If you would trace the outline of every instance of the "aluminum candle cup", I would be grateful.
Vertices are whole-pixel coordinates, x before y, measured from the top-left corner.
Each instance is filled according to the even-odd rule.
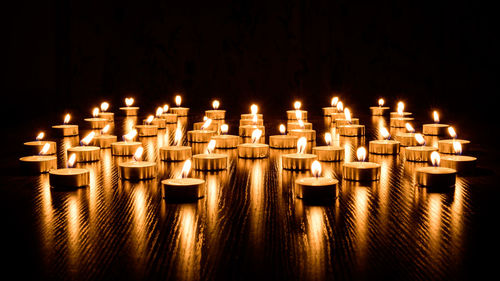
[[[304,110],[287,110],[287,119],[290,120],[297,120],[296,111],[300,111],[301,115],[303,121],[307,121],[307,118],[308,112]]]
[[[188,141],[190,142],[201,143],[205,143],[210,141],[210,140],[216,133],[215,131],[207,130],[191,130],[193,131],[188,131]]]
[[[403,128],[405,127],[406,123],[407,123],[414,120],[414,118],[408,117],[391,117],[390,120],[390,127]]]
[[[336,107],[324,107],[322,109],[323,111],[323,115],[326,116],[331,116],[332,113],[336,113],[338,112]]]
[[[205,116],[207,116],[207,118],[214,120],[224,120],[225,118],[225,116],[226,110],[206,110],[205,112]]]
[[[142,146],[142,142],[131,142],[119,141],[121,142],[116,142],[111,144],[112,155],[119,156],[129,156],[134,155],[135,151],[140,147]]]
[[[347,180],[356,181],[374,181],[380,179],[380,170],[381,165],[377,163],[369,162],[359,162],[355,162],[343,163],[343,178]]]
[[[391,108],[387,107],[373,106],[374,107],[370,107],[372,117],[373,116],[380,116],[384,115],[385,112]]]
[[[211,171],[222,170],[227,169],[228,155],[224,154],[221,154],[211,153],[209,154],[198,154],[193,156],[193,166],[195,170]]]
[[[363,125],[346,125],[344,126],[339,126],[338,129],[339,135],[342,136],[354,137],[357,136],[364,136],[365,134],[365,126]]]
[[[290,170],[310,170],[311,168],[312,163],[316,160],[317,160],[318,156],[314,154],[296,153],[292,153],[294,154],[285,154],[281,156],[282,160],[282,165],[283,169]]]
[[[418,144],[417,140],[415,138],[415,133],[397,133],[395,137],[396,140],[399,141],[401,146],[417,146]]]
[[[455,139],[447,139],[445,140],[439,140],[438,143],[438,149],[439,153],[454,154],[453,142],[458,142],[460,143],[462,148],[462,152],[468,151],[467,150],[468,146],[471,142],[467,140]]]
[[[37,155],[39,154],[44,145],[48,143],[49,147],[48,151],[43,154],[46,155],[51,155],[56,153],[57,149],[56,142],[50,141],[28,141],[30,142],[25,142],[24,144],[30,154]]]
[[[309,143],[316,140],[316,131],[311,129],[295,129],[293,130],[289,130],[288,134],[292,136],[294,136],[298,138],[305,137]]]
[[[464,173],[468,172],[473,171],[476,167],[477,158],[476,157],[460,155],[447,155],[445,156],[441,156],[440,161],[442,167],[445,167],[450,168],[455,170],[459,173]]]
[[[264,124],[263,119],[257,119],[255,123],[253,119],[240,119],[240,126],[251,125],[263,126]]]
[[[215,131],[217,132],[219,128],[219,124],[214,119],[213,121],[205,130],[211,131]],[[205,123],[206,122],[195,122],[193,125],[193,129],[196,130],[202,130],[202,128]]]
[[[173,113],[164,113],[161,115],[161,119],[162,117],[168,125],[169,124],[177,123],[177,114]]]
[[[74,136],[79,134],[78,125],[65,124],[63,125],[56,125],[52,126],[52,127],[57,135],[62,136]]]
[[[374,140],[369,142],[369,152],[374,154],[391,155],[395,154],[399,154],[400,150],[400,144],[398,141],[392,140]]]
[[[51,187],[58,188],[76,188],[90,185],[90,174],[89,170],[85,169],[77,168],[64,168],[62,169],[49,170],[49,182]]]
[[[221,149],[230,149],[237,148],[238,144],[240,143],[240,139],[238,136],[234,135],[218,135],[216,136],[212,136],[211,140],[212,139],[216,141],[216,148]]]
[[[248,119],[253,120],[254,116],[255,115],[250,113],[248,114],[241,114],[241,119]],[[258,120],[260,119],[263,120],[263,114],[254,114],[256,115]]]
[[[140,107],[120,107],[119,109],[122,111],[125,116],[137,116],[139,108]]]
[[[189,146],[164,146],[159,149],[160,159],[163,161],[183,161],[187,159],[191,158],[192,152],[192,148]]]
[[[24,170],[31,174],[44,173],[57,168],[57,156],[41,155],[30,156],[22,157],[18,160],[20,160]]]
[[[103,118],[96,118],[92,117],[94,118],[85,118],[84,121],[88,122],[90,125],[91,129],[101,129],[105,127],[108,122],[108,120]]]
[[[76,162],[89,162],[98,161],[100,158],[100,148],[96,146],[78,146],[74,147],[68,148],[68,155],[72,153],[76,154]]]
[[[349,120],[342,118],[338,118],[334,120],[337,127],[341,126],[352,125],[359,125],[359,119],[357,118],[351,118],[351,120]]]
[[[242,137],[251,137],[254,130],[258,129],[262,131],[262,134],[261,139],[264,139],[265,135],[265,128],[266,127],[262,126],[245,125],[239,127],[239,136]]]
[[[97,146],[101,148],[110,148],[112,143],[118,142],[117,141],[117,136],[111,135],[101,135],[94,137],[91,142],[91,144]]]
[[[397,112],[391,112],[390,114],[390,118],[408,117],[412,115],[412,113],[410,112],[403,112],[403,114],[402,115]]]
[[[345,118],[345,113],[343,112],[335,112],[337,113],[333,113],[331,114],[332,122],[332,123],[335,122],[336,119],[341,119]]]
[[[303,122],[303,128],[299,122],[287,122],[287,130],[294,130],[303,129],[312,130],[313,126],[312,127],[312,123],[308,122]]]
[[[191,201],[196,200],[203,197],[203,186],[206,182],[204,180],[195,178],[182,178],[178,179],[170,179],[162,180],[161,183],[164,193],[165,199],[175,201]]]
[[[330,199],[335,197],[338,183],[338,180],[324,177],[307,177],[305,178],[301,178],[295,181],[296,189],[297,193],[297,197],[306,200],[315,200]]]
[[[158,128],[159,129],[164,129],[166,126],[166,121],[164,119],[160,118],[154,118],[151,122],[150,124],[152,125],[156,125]],[[147,119],[144,119],[143,122],[144,125],[148,125]]]
[[[135,127],[137,130],[139,136],[144,137],[157,136],[158,132],[158,126],[156,125],[136,125]]]
[[[269,155],[269,145],[265,144],[257,143],[245,143],[238,145],[238,156],[241,158],[248,158],[252,159],[263,158],[267,158]]]
[[[345,150],[343,147],[337,146],[318,146],[312,148],[312,153],[316,155],[317,155],[317,160],[322,161],[330,161],[328,162],[336,161],[340,161],[344,160]]]
[[[155,162],[141,161],[131,161],[129,162],[119,163],[119,171],[121,179],[132,180],[143,180],[148,179],[155,178],[157,174],[157,168]]]
[[[431,187],[447,187],[454,186],[456,181],[456,170],[450,168],[440,167],[434,167],[428,166],[430,167],[422,167],[416,168],[415,172],[417,184],[422,186]]]
[[[98,117],[101,118],[105,119],[111,122],[114,122],[114,113],[112,112],[99,112]]]
[[[189,108],[183,107],[173,107],[169,109],[172,110],[170,111],[178,116],[188,116],[189,110]]]
[[[241,144],[246,143],[252,143],[254,142],[251,137],[240,137],[240,142]],[[259,138],[259,140],[255,142],[258,143],[265,144],[265,138],[263,135],[263,137]]]
[[[297,142],[298,138],[297,136],[285,135],[274,135],[269,137],[269,145],[271,148],[284,149],[296,148],[297,146]]]
[[[426,162],[430,161],[430,156],[433,151],[437,151],[437,148],[430,146],[414,146],[410,147],[406,147],[405,150],[405,154],[406,160],[410,161],[419,162]]]
[[[446,124],[442,124],[436,123],[434,124],[424,124],[423,127],[423,133],[424,135],[428,135],[441,136],[446,134],[447,132],[447,128],[450,126]]]

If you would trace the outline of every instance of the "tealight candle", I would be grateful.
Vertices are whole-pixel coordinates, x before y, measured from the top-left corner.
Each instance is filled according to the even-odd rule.
[[[256,128],[252,134],[252,141],[251,143],[247,143],[239,144],[238,147],[238,156],[241,158],[249,158],[253,159],[258,158],[267,158],[269,155],[269,145],[265,144],[259,143],[259,139],[260,139],[262,135],[262,131]]]
[[[225,110],[221,110],[219,109],[220,103],[218,100],[214,100],[212,103],[213,110],[207,110],[206,109],[205,114],[209,119],[216,120],[224,120],[226,111]]]
[[[313,177],[307,177],[298,179],[295,183],[297,193],[297,197],[306,200],[316,200],[331,199],[335,198],[338,180],[324,177],[320,177],[321,173],[321,165],[318,161],[314,161],[311,166]]]
[[[312,162],[318,158],[318,156],[314,154],[308,154],[304,153],[307,143],[307,139],[304,137],[300,137],[297,142],[297,152],[290,154],[285,154],[281,156],[282,160],[282,165],[283,169],[290,170],[307,170],[311,168]]]
[[[432,124],[424,124],[423,127],[423,134],[426,135],[433,135],[437,136],[444,135],[449,125],[445,124],[440,124],[439,121],[440,121],[438,112],[434,110],[433,114],[434,122],[436,123]]]
[[[337,126],[339,134],[339,135],[352,137],[353,136],[364,136],[365,134],[365,125],[353,124],[352,123],[351,113],[348,107],[344,109],[344,114],[346,122],[346,125],[339,125]]]
[[[252,104],[250,108],[251,112],[250,114],[241,114],[241,119],[248,119],[253,120],[255,117],[255,115],[257,119],[263,119],[263,115],[258,113],[258,106],[256,104]]]
[[[34,154],[39,154],[44,146],[48,143],[48,148],[46,152],[43,154],[48,155],[55,154],[57,150],[56,142],[50,141],[44,141],[43,138],[44,138],[46,133],[42,132],[37,135],[37,136],[35,141],[31,141],[27,142],[24,143],[25,147],[27,147],[29,151],[29,153]]]
[[[262,135],[264,138],[265,134],[265,127],[263,126],[245,125],[239,127],[239,136],[245,138],[250,138],[255,129],[258,129],[262,131]]]
[[[166,103],[163,107],[163,113],[161,114],[161,118],[163,118],[167,124],[172,124],[177,123],[177,114],[173,113],[168,113],[169,109],[169,105],[167,104]]]
[[[397,103],[397,108],[396,112],[392,112],[390,113],[390,117],[393,118],[408,117],[412,115],[412,113],[410,112],[406,112],[404,111],[405,107],[405,104],[401,101]]]
[[[331,117],[333,123],[338,118],[343,118],[345,117],[344,110],[343,102],[342,101],[338,101],[337,104],[336,108],[337,108],[336,112],[333,112],[330,117]]]
[[[95,107],[97,108],[94,108],[92,113],[93,117],[91,118],[85,118],[84,121],[88,122],[90,125],[91,129],[100,129],[104,128],[104,127],[108,121],[107,119],[97,117],[99,116],[99,108]]]
[[[175,102],[177,106],[178,107],[172,107],[171,109],[172,113],[176,114],[178,117],[181,116],[188,116],[189,110],[189,108],[183,107],[181,107],[182,99],[180,95],[177,95],[175,98]]]
[[[111,144],[112,155],[119,156],[128,156],[133,155],[135,151],[137,151],[138,148],[142,146],[142,143],[133,141],[133,140],[137,134],[137,130],[132,130],[132,131],[123,136],[123,141],[117,142]]]
[[[101,106],[101,110],[98,115],[99,118],[103,118],[108,120],[110,122],[114,122],[114,113],[112,112],[107,112],[107,111],[109,108],[109,103],[107,102],[102,102],[100,108]]]
[[[154,118],[150,121],[149,119],[151,116],[151,115],[146,119],[143,120],[143,124],[146,125],[155,125],[159,128],[157,129],[165,129],[166,127],[166,120],[162,118],[163,110],[163,108],[162,107],[158,107],[156,113],[156,117],[152,117]]]
[[[391,109],[388,107],[384,107],[384,104],[385,102],[383,98],[380,98],[378,101],[378,106],[370,107],[371,112],[372,116],[380,116],[384,115],[385,111]]]
[[[413,121],[415,119],[411,117],[406,117],[411,115],[412,114],[408,112],[404,112],[404,108],[405,106],[403,102],[399,102],[397,107],[397,111],[395,115],[394,112],[391,112],[390,125],[390,127],[403,128],[407,122]]]
[[[290,120],[307,120],[307,111],[299,109],[301,108],[301,103],[300,101],[296,101],[294,104],[294,110],[287,110],[287,119]]]
[[[119,174],[122,179],[131,180],[143,180],[148,179],[155,178],[157,174],[156,162],[141,161],[141,157],[143,152],[143,148],[139,147],[134,154],[132,161],[127,162],[119,163]]]
[[[221,149],[230,149],[237,148],[238,145],[240,140],[238,136],[234,135],[227,135],[228,129],[229,129],[227,124],[223,124],[222,126],[221,124],[221,135],[213,136],[212,135],[212,140],[216,140],[216,148]]]
[[[191,167],[191,161],[187,160],[184,165],[181,174],[181,178],[167,179],[161,181],[165,199],[175,201],[189,201],[196,200],[203,197],[203,186],[206,182],[202,179],[194,178],[188,178],[189,171]]]
[[[448,131],[452,139],[439,140],[438,143],[438,150],[440,153],[453,154],[454,152],[454,144],[455,142],[459,142],[461,146],[463,152],[467,151],[467,149],[470,143],[471,142],[467,140],[457,139],[457,135],[454,128],[451,125],[449,128],[448,126]]]
[[[350,125],[359,125],[359,119],[357,118],[351,118],[350,120],[342,118],[338,118],[334,120],[337,127],[341,126]]]
[[[381,165],[377,163],[369,162],[365,162],[366,154],[366,150],[363,146],[357,149],[357,157],[358,161],[346,163],[343,164],[343,178],[347,180],[358,181],[372,181],[380,179],[380,173]]]
[[[263,126],[264,124],[264,123],[263,119],[258,119],[257,115],[253,115],[253,118],[249,119],[240,119],[240,126],[251,125],[259,126]]]
[[[429,187],[450,187],[455,185],[456,179],[456,170],[449,168],[443,167],[439,167],[440,157],[438,152],[434,151],[431,156],[432,166],[424,167],[420,167],[415,170],[415,174],[416,180],[418,185]]]
[[[417,140],[415,138],[414,128],[412,127],[410,123],[406,123],[405,125],[407,132],[401,132],[396,134],[395,139],[400,142],[401,147],[402,146],[417,146],[418,144]]]
[[[158,134],[158,126],[156,125],[152,125],[152,121],[154,120],[154,116],[152,115],[151,115],[145,120],[145,125],[136,125],[135,128],[137,129],[138,133],[139,136],[144,137],[157,136]]]
[[[213,152],[216,146],[216,140],[211,140],[208,145],[205,154],[197,154],[193,156],[194,169],[198,170],[209,171],[213,171],[227,169],[228,155],[224,154],[218,154]]]
[[[117,136],[113,135],[107,135],[108,129],[109,131],[110,125],[108,124],[101,130],[101,134],[99,136],[95,136],[92,141],[92,144],[101,148],[110,148],[112,143],[118,142],[117,141]]]
[[[298,138],[305,137],[308,142],[312,142],[316,140],[316,131],[311,129],[296,129],[292,130],[289,130],[288,134],[291,136],[294,136]]]
[[[390,140],[390,134],[386,128],[382,127],[380,131],[381,134],[384,139],[382,140],[374,140],[369,142],[369,152],[375,154],[391,155],[395,154],[399,154],[400,148],[400,144],[398,141]]]
[[[137,116],[139,108],[140,107],[135,107],[131,106],[134,104],[134,98],[125,98],[125,102],[126,106],[124,107],[120,107],[119,109],[123,112],[125,116]]]
[[[329,107],[324,107],[322,108],[324,117],[325,116],[331,116],[332,113],[337,113],[337,107],[336,107],[339,100],[338,97],[333,97],[331,101],[331,106]]]
[[[304,129],[311,130],[313,129],[313,127],[312,123],[308,122],[304,122],[301,120],[296,121],[298,122],[287,122],[287,126],[288,130]]]
[[[89,170],[80,168],[73,168],[76,158],[76,154],[72,154],[69,156],[67,168],[58,169],[54,169],[49,171],[49,183],[51,187],[58,188],[77,188],[87,186],[90,184],[90,174]]]
[[[437,150],[437,148],[430,146],[425,146],[425,141],[422,135],[420,134],[415,134],[415,138],[420,145],[421,146],[417,146],[407,147],[406,146],[405,153],[406,160],[410,161],[419,162],[427,162],[431,159],[430,158],[432,152]]]
[[[317,160],[322,161],[340,161],[344,160],[345,150],[345,148],[338,146],[336,146],[332,145],[332,138],[330,133],[325,133],[325,141],[327,145],[325,146],[321,146],[313,147],[312,149],[312,153],[318,156]]]
[[[57,157],[48,155],[47,154],[51,147],[50,143],[46,143],[38,152],[39,155],[37,155],[22,157],[19,159],[23,165],[24,169],[30,173],[44,173],[57,168]]]
[[[207,119],[204,124],[201,128],[201,130],[196,130],[188,131],[188,140],[189,142],[202,143],[209,142],[212,136],[216,135],[216,131],[206,129],[211,125],[212,121],[211,119]]]
[[[100,148],[96,146],[88,146],[94,137],[96,132],[92,131],[85,137],[80,141],[81,145],[79,146],[68,148],[67,152],[74,154],[76,157],[76,162],[89,162],[98,161],[100,157]]]
[[[288,135],[284,134],[286,133],[286,128],[282,123],[279,128],[281,135],[274,135],[269,137],[269,145],[271,148],[284,149],[296,148],[296,145],[298,138],[297,136]]]
[[[462,147],[460,142],[454,142],[454,149],[455,155],[447,155],[441,157],[441,166],[451,168],[455,170],[459,173],[469,172],[475,169],[476,165],[477,159],[476,157],[468,156],[461,155],[462,151]]]
[[[159,151],[161,161],[183,161],[187,159],[191,158],[192,152],[192,148],[189,146],[182,146],[181,144],[182,134],[182,130],[178,127],[177,127],[174,138],[174,146],[167,146],[161,147]]]
[[[56,131],[56,132],[58,135],[63,136],[73,136],[78,135],[79,131],[78,130],[78,125],[76,125],[68,124],[70,120],[71,117],[70,114],[66,114],[64,120],[64,124],[62,125],[55,125],[51,127]]]
[[[197,122],[193,124],[193,129],[196,130],[203,130],[203,129],[211,131],[216,131],[216,133],[219,129],[219,126],[218,121],[210,119],[205,116],[203,122]],[[224,120],[219,120],[222,121]],[[208,121],[209,123],[206,122]]]

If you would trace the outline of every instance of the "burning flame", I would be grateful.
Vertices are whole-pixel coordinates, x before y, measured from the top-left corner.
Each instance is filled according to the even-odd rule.
[[[152,123],[151,122],[154,120],[154,116],[153,115],[149,115],[147,119],[145,120],[148,125]]]
[[[179,107],[181,106],[182,99],[180,95],[176,95],[175,100],[175,102],[178,108]]]
[[[295,100],[294,105],[295,110],[300,110],[301,106],[301,102],[300,101],[296,101]]]
[[[390,134],[388,130],[386,129],[388,128],[382,127],[380,130],[380,132],[381,136],[385,139],[390,139]]]
[[[399,103],[398,101],[397,107],[397,111],[398,115],[399,115],[403,116],[404,112],[403,114],[405,106],[405,105],[401,100]]]
[[[251,114],[256,115],[258,112],[258,106],[256,104],[252,104],[250,108],[251,110]]]
[[[331,133],[327,132],[324,137],[325,139],[325,141],[328,147],[329,146],[332,144],[332,137]]]
[[[252,139],[252,143],[257,143],[262,135],[262,130],[258,129],[256,129],[252,132],[251,141]]]
[[[43,139],[45,135],[44,132],[41,132],[37,135],[36,140],[39,141]]]
[[[176,132],[175,130],[174,141],[174,145],[178,146],[179,144],[180,146],[180,142],[182,138],[182,131],[179,126],[178,128],[177,126]]]
[[[40,150],[39,154],[41,155],[45,155],[48,151],[50,148],[50,143],[45,143],[41,150]]]
[[[163,113],[163,108],[162,107],[158,107],[156,111],[156,115],[157,117],[161,117],[161,116]]]
[[[68,160],[67,165],[68,168],[72,168],[74,165],[76,161],[76,155],[77,154],[73,153],[69,156]]]
[[[143,147],[141,146],[139,147],[138,147],[133,156],[133,161],[140,161],[143,153]]]
[[[385,103],[384,99],[382,98],[381,97],[378,101],[379,108],[380,107],[382,107]]]
[[[227,134],[228,130],[228,125],[226,124],[222,124],[220,130],[221,128],[221,133],[223,134]]]
[[[64,120],[64,124],[68,124],[71,118],[71,116],[68,112],[68,114],[66,114]]]
[[[207,121],[208,117],[206,116],[204,116],[203,119],[203,121]]]
[[[440,122],[439,115],[437,111],[433,111],[433,118],[435,123],[439,123]]]
[[[205,130],[206,129],[211,125],[212,121],[212,119],[208,119],[207,117],[207,119],[204,123],[201,128],[201,130]]]
[[[257,115],[253,115],[252,120],[253,124],[256,125],[258,120]]]
[[[102,102],[100,106],[101,107],[101,111],[105,112],[106,111],[107,111],[109,107],[109,103],[107,102]]]
[[[305,127],[305,125],[303,121],[299,119],[298,122],[301,129],[304,129]]]
[[[423,136],[421,135],[423,134],[418,133],[416,135],[415,133],[415,138],[420,145],[425,145],[425,140]]]
[[[430,156],[432,165],[436,167],[440,165],[440,156],[439,152],[435,151],[433,151]]]
[[[298,139],[297,144],[297,153],[304,153],[305,151],[305,150],[307,143],[307,139],[304,137],[302,137]]]
[[[216,140],[212,140],[214,139],[210,140],[207,146],[206,152],[208,153],[206,154],[210,154],[215,150],[216,144]]]
[[[281,134],[285,134],[286,132],[286,128],[284,124],[280,124],[279,129],[279,130]]]
[[[345,108],[344,112],[345,118],[350,124],[351,121],[351,113],[349,109],[350,108]]]
[[[406,123],[405,126],[407,131],[411,133],[413,133],[415,131],[411,124],[410,123]]]
[[[363,147],[359,147],[357,150],[357,157],[358,161],[363,162],[366,160],[366,149]]]
[[[130,141],[131,141],[135,138],[137,134],[137,130],[134,129],[128,133],[124,135],[123,134],[123,138],[125,142]]]
[[[297,111],[296,109],[295,114],[297,120],[301,120],[302,118],[302,111],[298,110]]]
[[[212,106],[214,110],[217,110],[219,108],[220,104],[221,103],[217,100],[215,100],[212,102]]]
[[[451,126],[449,128],[448,126],[448,131],[449,135],[453,138],[456,138],[457,136],[455,129]]]
[[[314,160],[311,166],[311,171],[314,177],[318,178],[321,175],[322,169],[320,162],[318,160]]]
[[[101,130],[101,134],[106,134],[109,130],[110,129],[110,125],[108,124]]]
[[[93,131],[91,132],[81,140],[81,144],[83,145],[87,145],[91,142],[95,135],[95,132]]]
[[[163,107],[163,112],[167,113],[169,109],[169,105],[167,104],[166,103]]]
[[[99,115],[99,108],[95,107],[92,112],[92,116],[94,117],[98,117]]]
[[[342,112],[344,109],[343,103],[340,101],[337,103],[337,110],[340,112]]]
[[[186,179],[189,174],[191,167],[191,160],[189,159],[187,160],[186,160],[183,166],[181,173],[181,177]]]
[[[461,143],[457,141],[453,141],[453,147],[455,154],[461,155],[462,153],[462,147]]]
[[[332,107],[336,107],[339,100],[339,98],[337,97],[333,97],[331,101],[331,105]]]
[[[130,106],[132,106],[134,103],[134,98],[125,98],[125,103],[127,107]]]

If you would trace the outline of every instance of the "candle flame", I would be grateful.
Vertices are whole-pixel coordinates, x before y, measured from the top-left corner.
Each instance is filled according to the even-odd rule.
[[[433,151],[430,156],[432,165],[436,167],[440,165],[440,156],[439,152],[435,151]]]
[[[137,148],[133,156],[133,161],[140,161],[143,153],[143,147],[141,146]]]
[[[405,105],[404,102],[400,101],[399,103],[398,101],[397,107],[397,111],[398,115],[403,116],[404,112]]]
[[[145,120],[147,125],[151,124],[151,123],[154,119],[154,115],[149,115],[147,119]]]
[[[253,143],[257,143],[262,135],[262,130],[258,129],[254,129],[256,130],[253,130],[251,138],[252,142]]]
[[[182,178],[187,178],[191,169],[191,160],[189,159],[187,160],[186,160],[182,168],[181,175]]]
[[[169,105],[168,104],[164,104],[163,108],[163,112],[167,113],[169,110]]]
[[[41,155],[45,155],[48,151],[50,148],[50,143],[45,143],[41,150],[40,150],[39,154]]]
[[[212,102],[212,106],[214,110],[217,110],[219,108],[220,104],[221,103],[217,100],[215,100]]]
[[[357,157],[358,161],[363,162],[366,160],[366,149],[363,147],[359,147],[357,150]]]
[[[178,146],[179,144],[180,146],[180,142],[182,138],[182,131],[179,126],[178,128],[177,126],[176,132],[175,130],[174,141],[174,145]]]
[[[390,134],[388,130],[386,129],[388,128],[382,127],[380,130],[380,132],[381,136],[385,139],[390,139]]]
[[[134,103],[134,98],[130,97],[132,98],[125,98],[125,103],[127,107],[132,106]]]
[[[69,157],[67,162],[67,166],[68,168],[72,168],[74,165],[76,161],[76,154],[74,153],[72,153]]]
[[[175,100],[175,102],[178,108],[179,107],[181,106],[182,99],[180,95],[176,95]]]
[[[110,125],[108,124],[101,130],[101,134],[105,134],[108,133],[109,129],[110,129]]]
[[[311,171],[314,177],[318,178],[321,174],[322,170],[321,164],[318,160],[314,160],[311,166]]]
[[[207,121],[208,117],[206,116],[204,116],[203,119],[204,122]]]
[[[211,125],[212,121],[212,119],[207,118],[207,119],[204,123],[201,128],[201,130],[205,130],[206,129]]]
[[[462,153],[462,146],[460,142],[458,141],[453,141],[453,147],[455,154],[461,155]]]
[[[307,143],[307,139],[304,137],[302,137],[298,139],[297,144],[297,153],[301,153],[301,154],[305,152],[305,150]]]
[[[418,133],[416,134],[415,135],[415,139],[417,140],[418,144],[423,145],[425,145],[425,140],[422,134]]]
[[[228,125],[226,124],[222,124],[221,127],[221,132],[222,134],[226,134],[228,131]]]
[[[385,102],[383,98],[381,98],[378,100],[378,104],[381,108],[385,103]]]
[[[295,110],[300,110],[301,106],[301,102],[300,101],[296,101],[295,100],[294,105]]]
[[[134,129],[128,133],[124,135],[123,134],[123,138],[125,142],[130,141],[131,141],[135,138],[137,134],[137,130]]]
[[[36,140],[39,141],[43,139],[45,135],[44,132],[41,132],[37,135]]]
[[[440,122],[439,115],[437,111],[433,111],[433,118],[435,123],[439,123]]]
[[[339,100],[339,98],[337,97],[333,97],[331,101],[331,105],[332,107],[336,107]]]
[[[407,131],[411,133],[413,133],[415,131],[413,127],[410,123],[406,123],[405,126]]]
[[[101,107],[101,111],[105,112],[106,111],[107,111],[109,107],[109,103],[107,102],[102,102],[100,106]]]
[[[301,129],[304,129],[305,127],[305,125],[303,121],[299,119],[298,122],[299,125]]]
[[[340,100],[337,104],[337,110],[340,112],[342,112],[344,108],[343,104]]]
[[[344,111],[345,118],[350,124],[351,122],[351,113],[349,109],[350,108],[345,108]]]
[[[285,134],[286,132],[286,128],[284,124],[280,124],[279,129],[279,130],[281,134]]]
[[[256,104],[252,104],[250,108],[251,110],[251,114],[256,115],[258,112],[258,106]]]
[[[161,116],[163,113],[163,109],[162,107],[158,107],[156,111],[156,117],[161,117]]]
[[[216,144],[216,140],[212,140],[214,139],[210,140],[207,146],[206,152],[208,153],[206,154],[210,154],[215,150]]]
[[[99,115],[99,108],[97,107],[95,107],[92,112],[92,116],[94,117],[98,117]]]
[[[455,129],[451,126],[449,128],[448,126],[448,131],[449,135],[453,138],[456,138],[457,136]]]
[[[302,112],[301,110],[297,110],[296,109],[295,114],[297,120],[301,120],[302,118]]]
[[[332,137],[331,133],[327,132],[324,137],[325,139],[325,141],[328,147],[329,146],[332,144]]]
[[[68,112],[68,114],[66,114],[64,120],[64,124],[68,124],[71,118],[71,116]]]
[[[91,132],[81,140],[81,144],[86,146],[87,145],[91,142],[95,135],[95,132],[93,131]]]

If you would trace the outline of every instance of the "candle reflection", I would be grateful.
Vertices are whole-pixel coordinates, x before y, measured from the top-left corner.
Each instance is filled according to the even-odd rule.
[[[355,188],[354,209],[355,207],[354,215],[354,219],[356,234],[356,251],[358,254],[358,264],[362,267],[364,267],[364,263],[366,256],[366,249],[368,237],[368,205],[369,193],[367,187],[361,186],[356,186]]]
[[[307,244],[308,248],[307,255],[307,268],[308,276],[310,277],[314,276],[314,279],[322,280],[325,275],[326,264],[325,263],[326,252],[327,248],[325,244],[325,231],[324,216],[325,218],[324,208],[320,207],[313,206],[306,208],[307,236]]]
[[[198,216],[196,212],[196,204],[184,204],[180,206],[179,213],[179,248],[178,257],[180,260],[178,266],[177,280],[199,280],[201,256],[201,251],[200,251],[203,240],[198,235],[198,231],[197,227],[198,221]]]
[[[137,116],[126,116],[123,121],[123,133],[125,134],[133,130],[134,128],[137,123]]]
[[[49,174],[42,174],[38,177],[39,181],[37,191],[39,195],[41,203],[41,210],[34,213],[38,213],[41,217],[42,227],[41,225],[42,239],[42,252],[43,256],[42,260],[47,267],[49,264],[49,257],[51,256],[51,252],[54,248],[54,233],[53,229],[54,223],[54,215],[52,207],[51,188],[49,182]],[[36,206],[40,206],[37,203]]]
[[[67,150],[68,149],[75,146],[79,145],[79,136],[71,136],[67,137],[64,137],[60,139],[59,138],[57,142],[58,160],[58,168],[65,168],[68,159]]]
[[[371,119],[373,128],[375,128],[375,135],[376,139],[385,139],[381,136],[380,132],[382,128],[386,128],[388,127],[384,117],[382,116],[372,116],[372,118]]]

